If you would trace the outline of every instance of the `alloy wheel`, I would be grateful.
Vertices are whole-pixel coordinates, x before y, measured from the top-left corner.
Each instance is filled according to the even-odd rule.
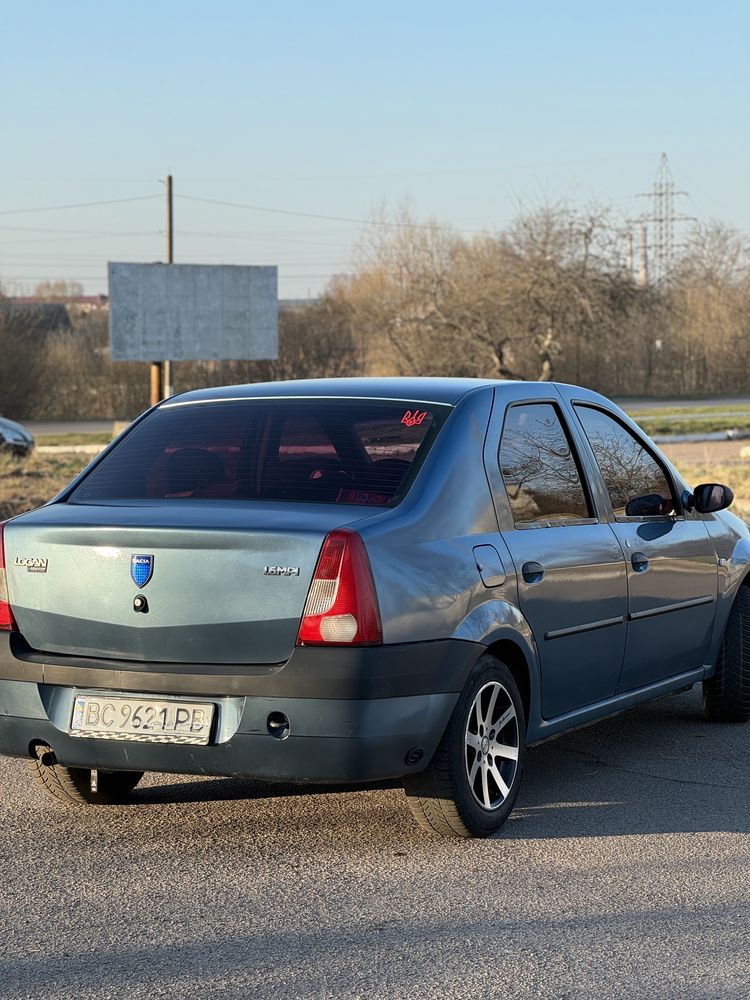
[[[489,811],[497,810],[509,795],[517,772],[520,740],[517,714],[511,696],[503,684],[497,681],[491,681],[483,686],[476,695],[468,715],[465,731],[465,769],[470,789],[474,798],[481,807]]]

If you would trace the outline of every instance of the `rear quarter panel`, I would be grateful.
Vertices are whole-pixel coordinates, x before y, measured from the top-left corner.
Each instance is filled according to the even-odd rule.
[[[475,392],[458,404],[436,443],[406,500],[398,508],[357,526],[367,544],[380,603],[385,643],[402,643],[454,638],[477,644],[477,658],[485,647],[509,639],[520,650],[528,664],[532,719],[537,711],[539,678],[534,636],[518,606],[518,587],[514,566],[498,526],[498,519],[483,459],[489,436],[494,441],[498,421],[513,390],[504,388],[501,405],[492,386]],[[505,578],[494,587],[483,585],[473,549],[482,545],[494,545],[505,568]]]
[[[357,526],[367,545],[380,604],[385,643],[412,642],[453,637],[472,612],[490,599],[516,598],[515,578],[510,569],[503,585],[488,590],[482,582],[473,553],[474,546],[499,543],[498,524],[483,465],[483,448],[492,409],[493,393],[491,388],[473,393],[458,404],[438,438],[407,498],[396,508]]]

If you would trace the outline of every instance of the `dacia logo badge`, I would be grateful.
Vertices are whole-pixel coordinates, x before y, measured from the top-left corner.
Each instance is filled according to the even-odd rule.
[[[139,588],[143,588],[150,580],[153,574],[154,564],[154,556],[150,554],[133,554],[131,557],[131,576],[135,583]]]

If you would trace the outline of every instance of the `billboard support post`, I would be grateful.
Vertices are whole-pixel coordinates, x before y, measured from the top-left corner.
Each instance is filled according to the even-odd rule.
[[[152,406],[157,404],[161,399],[167,398],[173,394],[171,361],[167,359],[150,363],[150,401]],[[173,176],[168,174],[166,180],[166,264],[174,264],[173,213]]]
[[[173,176],[169,174],[166,180],[167,210],[166,230],[167,244],[167,263],[171,265],[174,261],[173,218]],[[172,366],[170,360],[163,360],[162,374],[162,397],[167,398],[173,394],[172,375]]]

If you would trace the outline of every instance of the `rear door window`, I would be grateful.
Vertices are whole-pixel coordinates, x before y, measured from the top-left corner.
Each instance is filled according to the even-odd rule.
[[[401,500],[450,411],[450,406],[367,400],[261,399],[226,402],[164,405],[144,419],[92,470],[70,497],[71,502],[96,502],[121,499],[259,499],[388,506]]]
[[[499,461],[514,522],[518,526],[538,526],[546,522],[573,523],[591,519],[593,515],[578,463],[566,431],[555,406],[550,403],[529,403],[508,407],[500,442]]]

